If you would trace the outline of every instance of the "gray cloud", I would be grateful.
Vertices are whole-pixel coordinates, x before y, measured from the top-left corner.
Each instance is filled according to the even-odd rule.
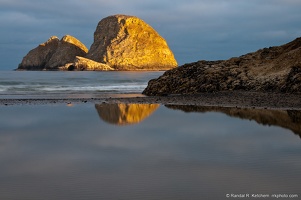
[[[176,0],[171,2],[166,0],[141,1],[133,0],[125,2],[121,0],[114,1],[92,0],[83,1],[77,0],[55,1],[47,2],[35,0],[30,1],[12,0],[0,0],[0,43],[1,69],[14,69],[28,51],[45,41],[52,35],[62,36],[68,34],[75,36],[89,47],[93,40],[93,34],[97,24],[104,17],[115,14],[126,14],[138,16],[155,28],[166,40],[174,52],[179,64],[204,59],[208,60],[225,59],[236,56],[268,46],[280,45],[301,36],[301,15],[300,11],[301,5],[300,0],[254,0],[250,1],[234,0],[194,0],[188,1]]]

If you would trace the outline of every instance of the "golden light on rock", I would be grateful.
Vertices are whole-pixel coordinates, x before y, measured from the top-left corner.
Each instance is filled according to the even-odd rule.
[[[142,121],[146,118],[150,116],[159,106],[159,104],[96,104],[95,107],[98,113],[99,117],[105,121],[106,122],[117,125],[125,125],[136,124]]]
[[[104,63],[112,67],[116,70],[126,70],[124,71],[133,70],[168,70],[177,67],[178,65],[173,53],[169,47],[166,41],[155,29],[138,17],[125,15],[114,15],[104,18],[99,22],[94,35],[94,41],[86,57],[97,62]]]

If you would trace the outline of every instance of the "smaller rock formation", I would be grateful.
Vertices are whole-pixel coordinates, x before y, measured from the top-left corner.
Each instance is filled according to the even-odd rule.
[[[118,70],[165,70],[177,67],[177,63],[172,52],[169,48],[166,41],[149,25],[137,17],[124,15],[115,15],[102,19],[99,23],[94,34],[94,41],[86,57],[97,62],[104,63]]]
[[[48,41],[44,43],[39,45],[39,46],[32,50],[24,57],[22,61],[19,65],[18,70],[56,70],[60,67],[68,63],[73,62],[76,56],[85,56],[89,50],[77,39],[69,35],[65,35],[60,41],[57,36],[52,36]]]
[[[113,71],[115,70],[111,67],[105,64],[97,62],[94,61],[83,57],[77,56],[75,57],[74,63],[70,63],[66,64],[63,68],[59,68],[62,70],[75,71]]]
[[[164,73],[160,78],[149,81],[147,88],[143,92],[143,94],[150,95],[183,94],[195,94],[205,92],[211,92],[235,90],[269,92],[278,92],[301,93],[301,38],[298,38],[293,41],[281,46],[267,48],[261,49],[255,52],[244,55],[237,58],[232,58],[228,60],[214,61],[199,61],[194,63],[186,64],[175,69],[170,70]]]
[[[49,61],[46,65],[46,69],[56,69],[61,66],[63,66],[67,63],[73,62],[76,56],[84,56],[86,55],[88,51],[87,47],[83,44],[77,39],[69,35],[65,35],[60,41],[58,46],[56,50]]]
[[[37,47],[29,52],[23,59],[21,63],[22,64],[19,64],[18,70],[43,70],[57,49],[59,44],[59,38],[55,36],[51,36],[46,42],[41,44]]]

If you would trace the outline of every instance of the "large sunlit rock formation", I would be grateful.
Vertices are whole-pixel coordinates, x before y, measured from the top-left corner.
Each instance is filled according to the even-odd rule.
[[[157,79],[151,80],[143,93],[147,95],[185,94],[195,94],[205,92],[211,92],[235,90],[271,92],[282,92],[301,93],[301,38],[298,38],[293,41],[284,45],[266,48],[236,58],[232,58],[228,60],[216,61],[199,61],[194,63],[186,64],[175,69],[169,70]]]
[[[167,42],[149,25],[137,17],[124,15],[115,15],[102,19],[99,23],[94,34],[94,41],[89,51],[79,40],[69,35],[64,36],[60,41],[56,36],[52,36],[47,42],[41,44],[27,54],[19,65],[18,70],[106,70],[167,70],[177,67],[177,62],[174,57],[173,53],[168,46]]]
[[[104,63],[118,70],[165,70],[177,67],[177,63],[172,52],[168,46],[167,42],[149,25],[137,17],[124,15],[115,15],[102,19],[99,23],[94,34],[94,41],[86,57],[97,62]]]
[[[65,35],[60,41],[58,37],[53,36],[46,42],[41,44],[37,47],[32,50],[24,57],[22,61],[19,65],[18,70],[56,70],[60,67],[68,63],[73,62],[76,56],[84,56],[87,54],[88,50],[85,45],[81,43],[78,39],[69,35]]]
[[[100,118],[109,123],[117,125],[126,125],[135,124],[140,122],[151,115],[159,106],[159,104],[96,104],[95,107],[100,117]]]

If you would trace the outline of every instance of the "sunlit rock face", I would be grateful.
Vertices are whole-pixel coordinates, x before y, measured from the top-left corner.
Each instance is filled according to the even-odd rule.
[[[117,125],[125,125],[136,124],[142,121],[146,118],[150,116],[159,106],[159,104],[96,104],[95,107],[100,117],[100,118],[109,123]]]
[[[77,56],[76,57],[73,63],[69,63],[59,69],[62,69],[60,70],[77,71],[114,71],[114,69],[108,65],[91,60],[83,57]]]
[[[85,58],[77,56],[74,62],[75,67],[80,70],[82,69],[90,71],[113,71],[114,69],[108,65],[101,63]]]
[[[165,70],[173,68],[177,66],[177,63],[172,52],[169,48],[167,42],[149,25],[137,17],[124,15],[114,15],[103,19],[99,23],[94,34],[94,41],[86,57],[95,61],[108,64],[110,66],[118,70]]]
[[[87,54],[88,50],[85,45],[81,43],[78,39],[69,35],[65,35],[60,41],[57,36],[53,36],[46,42],[41,44],[37,47],[29,52],[23,59],[21,63],[18,68],[20,70],[56,70],[60,67],[68,63],[73,62],[76,56],[84,56]]]

